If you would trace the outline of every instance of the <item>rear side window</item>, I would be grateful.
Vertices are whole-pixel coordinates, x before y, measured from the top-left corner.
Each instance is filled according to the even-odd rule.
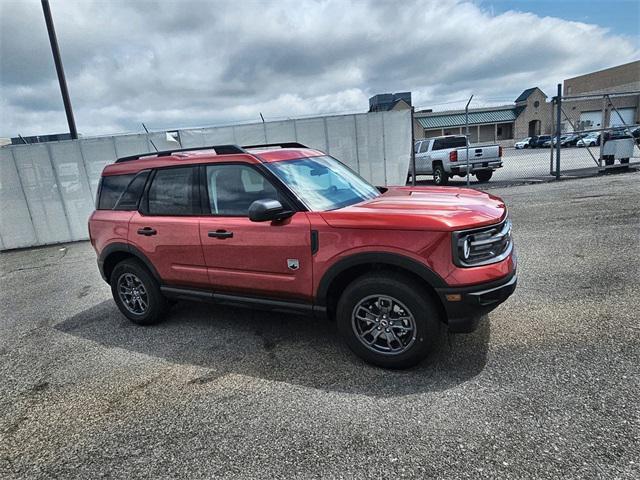
[[[462,136],[458,136],[460,137],[442,138],[434,140],[434,144],[433,145],[432,150],[439,150],[444,149],[466,147],[466,138]]]
[[[115,210],[138,210],[139,201],[144,189],[148,177],[150,172],[148,171],[142,171],[135,176],[128,185],[125,190],[121,195],[115,207]]]
[[[197,171],[195,167],[183,167],[157,170],[148,192],[148,213],[154,215],[192,215],[201,213],[199,202],[198,187],[196,180],[197,176]]]
[[[426,142],[422,142],[419,153],[422,153],[427,152],[429,143],[428,141],[424,141]]]
[[[109,210],[113,209],[121,195],[134,177],[134,174],[129,174],[125,175],[118,175],[102,176],[101,183],[99,190],[99,195],[97,205],[97,210]]]

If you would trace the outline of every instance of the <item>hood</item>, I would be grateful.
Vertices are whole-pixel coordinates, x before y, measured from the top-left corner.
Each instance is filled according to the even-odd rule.
[[[377,198],[336,210],[320,213],[324,220],[334,228],[360,228],[444,231],[451,231],[486,226],[499,222],[507,214],[505,205],[501,198],[486,193],[470,189],[446,187],[392,187]]]

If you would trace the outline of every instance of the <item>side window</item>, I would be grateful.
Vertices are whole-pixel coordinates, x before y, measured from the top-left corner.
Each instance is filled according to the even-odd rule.
[[[415,153],[419,153],[421,150],[421,144],[422,146],[423,142],[416,142],[415,146],[414,147],[414,151]]]
[[[99,195],[96,208],[99,210],[109,210],[113,209],[121,195],[134,177],[134,174],[129,174],[125,175],[111,175],[102,177],[99,190]]]
[[[150,172],[148,171],[141,171],[131,181],[126,188],[126,189],[121,195],[114,209],[117,210],[137,210],[140,198],[142,194],[148,177]]]
[[[432,149],[433,151],[442,149],[441,140],[434,140],[433,146]]]
[[[157,170],[148,192],[148,213],[156,215],[189,215],[200,214],[199,198],[196,180],[196,175],[197,171],[196,167],[182,167],[180,168],[170,168]]]
[[[206,167],[206,180],[209,197],[210,211],[212,215],[233,216],[248,216],[249,206],[255,201],[261,199],[276,199],[285,204],[276,189],[262,174],[249,166],[237,164],[238,165],[210,165]]]
[[[429,141],[424,141],[426,142],[422,142],[420,149],[420,153],[422,153],[427,152],[429,143]]]

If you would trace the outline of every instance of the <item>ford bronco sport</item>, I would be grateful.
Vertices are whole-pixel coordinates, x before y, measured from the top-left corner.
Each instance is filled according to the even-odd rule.
[[[89,219],[89,233],[103,278],[109,283],[118,308],[131,321],[144,326],[158,322],[176,299],[197,299],[283,311],[303,312],[335,318],[341,336],[355,353],[368,362],[393,369],[414,365],[430,352],[442,324],[453,332],[472,332],[480,317],[504,301],[516,287],[516,264],[507,209],[500,198],[471,189],[436,187],[374,187],[340,162],[321,152],[296,143],[243,147],[227,145],[159,152],[121,158],[103,170],[94,213]]]

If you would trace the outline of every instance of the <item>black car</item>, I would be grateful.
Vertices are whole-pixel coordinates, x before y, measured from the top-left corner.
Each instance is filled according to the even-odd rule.
[[[544,146],[545,142],[550,142],[552,137],[549,135],[543,135],[539,136],[535,136],[531,138],[530,143],[530,147],[533,148],[541,148]],[[549,144],[546,145],[549,146]]]
[[[565,139],[561,141],[561,146],[563,147],[576,146],[576,145],[578,141],[586,136],[586,134],[570,134],[572,135],[568,135]]]

